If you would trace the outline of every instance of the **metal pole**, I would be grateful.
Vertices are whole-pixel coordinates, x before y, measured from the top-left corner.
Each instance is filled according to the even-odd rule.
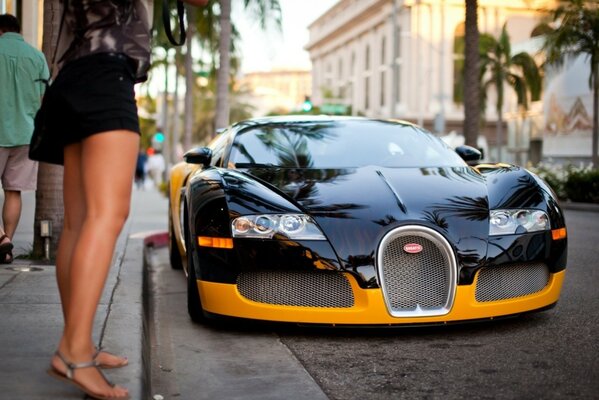
[[[396,113],[397,104],[398,98],[398,68],[397,63],[398,51],[398,47],[400,38],[398,36],[398,28],[397,19],[398,7],[397,0],[391,0],[392,2],[391,24],[392,28],[392,36],[391,40],[392,44],[391,71],[392,91],[391,90],[392,95],[390,113],[391,118],[397,118]]]
[[[47,261],[51,260],[50,259],[50,238],[46,237],[45,239],[44,237],[44,259]]]
[[[417,1],[413,7],[415,11],[416,38],[417,54],[417,61],[421,66],[426,64],[422,61],[421,36],[421,10]],[[418,110],[417,125],[423,126],[423,112],[424,106],[423,102],[424,98],[424,92],[420,89],[424,86],[423,83],[423,67],[418,68],[417,83],[420,90],[420,94],[418,96]]]
[[[444,22],[445,16],[445,4],[444,0],[441,0],[440,9],[440,28],[441,32],[440,36],[440,40],[439,71],[439,90],[440,112],[440,119],[439,128],[440,128],[438,133],[443,134],[445,133],[445,104],[444,75],[445,71],[444,67],[445,63],[445,26]]]
[[[170,56],[170,48],[167,51],[165,67],[164,96],[164,102],[162,106],[162,131],[164,134],[164,139],[161,151],[165,161],[165,172],[169,170],[171,148],[170,144],[173,132],[172,131],[172,125],[169,120],[169,88]]]

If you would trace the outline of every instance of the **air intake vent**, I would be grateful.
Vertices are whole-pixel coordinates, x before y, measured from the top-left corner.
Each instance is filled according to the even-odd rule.
[[[516,264],[492,268],[482,268],[479,273],[476,285],[475,297],[478,302],[485,302],[515,298],[529,295],[540,291],[545,288],[549,280],[549,272],[547,266],[541,263],[534,264]]]
[[[246,298],[256,302],[280,305],[310,307],[337,308],[348,308],[354,306],[354,297],[350,284],[347,279],[342,273],[325,271],[311,272],[279,271],[269,271],[265,272],[251,272],[241,273],[238,277],[237,284],[240,294]]]

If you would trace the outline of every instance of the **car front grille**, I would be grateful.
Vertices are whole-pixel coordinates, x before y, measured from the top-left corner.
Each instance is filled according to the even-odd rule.
[[[298,271],[267,271],[263,272],[246,272],[239,275],[237,281],[238,290],[243,297],[256,302],[279,305],[310,307],[337,308],[348,308],[354,306],[354,297],[349,281],[342,273],[330,271],[304,272]]]
[[[450,245],[444,237],[432,229],[419,226],[408,226],[398,228],[388,233],[381,242],[377,258],[377,266],[383,292],[389,313],[396,317],[445,315],[450,311],[455,294],[457,278],[457,264]],[[419,253],[413,254],[406,251],[405,246],[414,244],[421,245],[422,249]]]
[[[547,266],[542,263],[537,263],[533,264],[514,264],[506,266],[491,268],[482,268],[479,273],[476,285],[475,297],[478,302],[485,302],[515,298],[529,295],[541,291],[547,284],[549,280],[549,272]]]

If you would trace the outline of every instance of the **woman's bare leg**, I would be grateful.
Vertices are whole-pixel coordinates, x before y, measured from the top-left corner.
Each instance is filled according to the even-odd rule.
[[[80,144],[66,146],[65,151],[65,189],[82,190],[82,195],[66,194],[65,209],[68,201],[83,200],[84,208],[75,208],[70,217],[69,228],[62,238],[57,263],[60,267],[57,273],[65,315],[65,329],[59,345],[59,351],[73,363],[90,362],[93,352],[92,334],[94,318],[110,267],[116,241],[128,215],[133,177],[140,136],[129,131],[119,130],[92,135]],[[127,394],[124,388],[109,386],[96,369],[88,368],[76,371],[75,380],[93,392],[116,397]],[[65,371],[65,366],[55,356],[52,361],[53,366],[60,371]],[[80,169],[80,173],[72,172],[73,168]]]
[[[56,258],[56,273],[64,320],[67,321],[68,308],[70,297],[69,283],[70,279],[70,262],[75,245],[80,235],[82,226],[86,213],[86,208],[82,172],[81,158],[82,144],[78,143],[69,146],[68,155],[65,159],[66,166],[64,170],[63,183],[64,218],[62,231],[58,246]],[[121,357],[104,352],[100,352],[95,358],[98,363],[111,366],[122,366],[127,360]],[[92,351],[97,351],[93,346]]]
[[[63,228],[59,242],[56,257],[56,273],[64,320],[66,321],[68,312],[68,307],[70,296],[70,262],[74,248],[80,235],[81,227],[86,214],[85,205],[85,201],[81,172],[81,151],[82,147],[81,143],[77,143],[68,146],[65,152],[65,165],[63,177],[63,191],[64,213]]]

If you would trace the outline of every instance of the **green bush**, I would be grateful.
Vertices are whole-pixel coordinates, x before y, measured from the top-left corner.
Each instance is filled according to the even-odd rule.
[[[535,168],[531,168],[531,171],[535,173],[544,180],[555,192],[559,199],[577,202],[599,203],[599,169],[594,169],[590,166],[584,166],[578,167],[571,165],[564,166],[560,165],[542,164]]]
[[[599,170],[595,169],[578,169],[572,168],[569,172],[566,180],[563,185],[565,191],[569,200],[577,202],[599,203]]]

